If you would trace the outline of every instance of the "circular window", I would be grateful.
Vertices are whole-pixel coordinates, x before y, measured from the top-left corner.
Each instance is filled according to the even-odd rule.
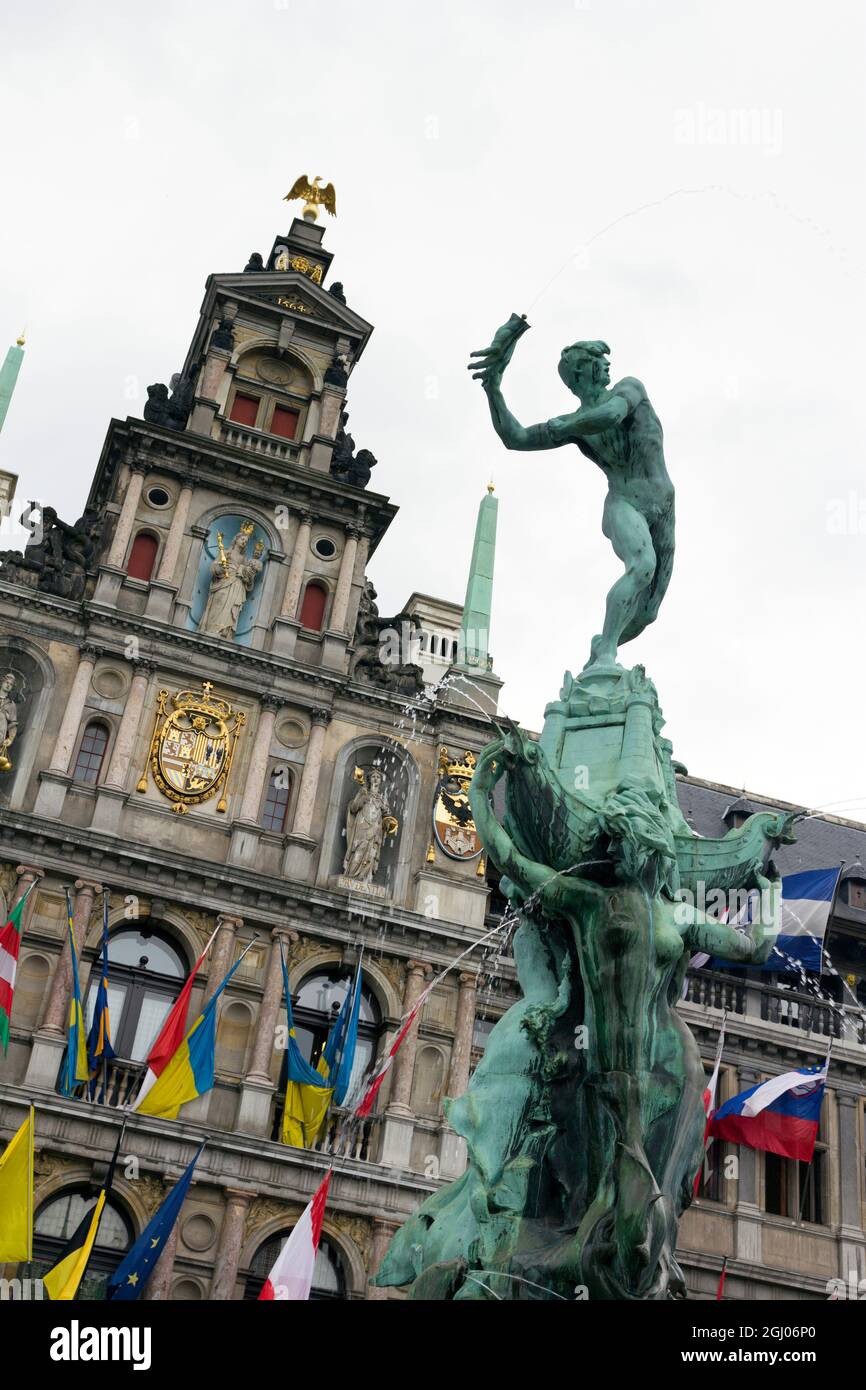
[[[169,493],[164,487],[158,486],[153,486],[148,491],[146,495],[147,501],[150,506],[159,509],[164,508],[170,505],[172,499]]]
[[[320,558],[326,560],[331,560],[337,555],[337,545],[331,538],[324,536],[320,536],[313,541],[312,548],[315,554]]]

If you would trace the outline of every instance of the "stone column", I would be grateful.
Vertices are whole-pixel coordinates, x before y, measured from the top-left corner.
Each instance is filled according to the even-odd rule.
[[[9,906],[10,912],[30,890],[31,886],[44,876],[44,870],[40,867],[28,865],[18,865],[16,869],[17,881]],[[22,938],[24,933],[24,917],[29,918],[32,911],[32,903],[22,919]]]
[[[260,697],[260,713],[245,783],[244,793],[239,816],[240,820],[253,824],[257,823],[260,805],[265,779],[276,714],[282,703],[278,697],[266,694]]]
[[[288,960],[292,944],[298,941],[298,933],[275,927],[273,932],[266,972],[264,988],[256,1026],[251,1062],[243,1084],[237,1127],[242,1132],[269,1137],[270,1106],[274,1088],[269,1065],[275,1049],[275,1027],[283,996],[283,982],[280,949],[281,941]]]
[[[447,1095],[451,1098],[457,1098],[465,1092],[469,1081],[471,1054],[475,1017],[477,977],[474,973],[461,972],[458,977],[459,987],[456,1016],[456,1025],[448,1078]]]
[[[123,789],[141,723],[143,708],[153,663],[145,658],[133,662],[134,672],[114,746],[105,780],[106,784],[116,788]]]
[[[296,619],[303,577],[306,567],[312,528],[312,515],[308,512],[302,512],[299,517],[299,523],[295,538],[286,586],[280,616],[289,619]]]
[[[243,927],[243,918],[239,915],[220,913],[217,918],[218,933],[212,951],[207,983],[200,1009],[204,1007],[213,996],[233,962],[237,931]]]
[[[325,731],[332,718],[331,712],[324,708],[316,708],[311,711],[311,727],[306,757],[301,778],[292,833],[302,836],[308,836],[312,823],[322,760]]]
[[[185,530],[195,482],[192,478],[184,478],[175,506],[156,578],[160,583],[173,584],[182,540]]]
[[[129,478],[126,489],[107,561],[108,568],[123,569],[127,550],[140,500],[145,475],[150,466],[144,459],[134,459],[129,465]]]
[[[420,1016],[414,1022],[395,1056],[392,1072],[392,1085],[389,1103],[385,1113],[380,1161],[383,1165],[404,1170],[409,1169],[415,1124],[414,1116],[410,1106],[411,1093]],[[403,998],[403,1013],[404,1019],[416,1003],[432,971],[430,966],[411,959],[407,964],[407,974]]]
[[[149,1279],[143,1297],[144,1301],[167,1301],[170,1297],[170,1291],[178,1242],[179,1218],[175,1222]],[[178,1179],[170,1177],[162,1177],[166,1197]]]
[[[458,977],[459,986],[454,1037],[446,1093],[449,1098],[457,1098],[465,1092],[469,1081],[471,1054],[475,1018],[477,975],[463,971]],[[461,1175],[466,1165],[466,1141],[446,1125],[442,1132],[440,1146],[440,1177],[455,1178]]]
[[[360,528],[349,526],[346,530],[346,537],[330,619],[329,629],[348,636],[346,625],[351,587],[353,581],[360,534]]]
[[[309,550],[312,527],[312,515],[304,510],[299,516],[299,523],[295,534],[284,594],[280,611],[274,619],[272,624],[271,649],[275,654],[293,658],[300,625],[297,614],[299,601]]]
[[[398,1223],[380,1218],[374,1218],[372,1225],[372,1234],[370,1256],[370,1267],[368,1272],[369,1280],[378,1272],[391,1240],[399,1227]],[[368,1300],[387,1300],[389,1296],[389,1289],[376,1287],[368,1281],[366,1296]]]
[[[241,1248],[247,1212],[251,1201],[251,1193],[226,1188],[226,1208],[221,1229],[210,1296],[211,1301],[222,1301],[234,1299]]]
[[[410,1101],[420,1019],[420,1014],[414,1021],[394,1059],[392,1087],[388,1111],[411,1116]],[[407,975],[403,999],[403,1018],[407,1016],[416,1003],[432,973],[432,966],[419,961],[410,960],[407,965]]]
[[[322,760],[325,731],[332,718],[331,711],[320,706],[311,710],[311,727],[306,756],[301,777],[292,831],[288,839],[282,871],[286,877],[303,881],[308,878],[317,842],[310,835],[316,800]]]
[[[40,1031],[53,1032],[65,1036],[68,1000],[72,984],[72,969],[68,933],[65,934],[63,947],[53,978],[47,1007]],[[102,885],[96,881],[77,879],[75,883],[72,923],[76,952],[79,958],[90,921],[95,897],[102,892]]]
[[[82,645],[80,649],[79,664],[68,698],[65,712],[55,742],[49,765],[49,771],[67,774],[74,745],[78,732],[96,661],[99,655],[98,649],[90,645]]]

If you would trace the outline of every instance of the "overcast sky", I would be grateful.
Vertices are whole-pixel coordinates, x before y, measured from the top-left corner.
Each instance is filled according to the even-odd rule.
[[[504,381],[506,401],[525,424],[572,408],[555,369],[561,346],[577,338],[603,338],[612,346],[612,375],[641,377],[664,426],[668,467],[677,489],[677,560],[659,621],[620,653],[627,665],[642,661],[658,689],[676,754],[697,775],[866,819],[864,579],[866,510],[862,429],[864,289],[864,8],[855,0],[725,0],[520,0],[301,4],[291,0],[153,0],[146,6],[43,2],[6,8],[1,41],[5,117],[0,334],[10,343],[26,323],[28,352],[0,445],[0,467],[18,472],[20,496],[45,498],[69,521],[80,514],[110,416],[140,415],[148,382],[165,381],[183,363],[208,272],[241,270],[251,249],[265,253],[292,218],[281,198],[301,172],[335,182],[339,215],[325,233],[350,304],[377,327],[349,388],[352,434],[380,459],[372,483],[402,508],[370,566],[383,612],[397,610],[414,589],[462,602],[477,504],[492,474],[500,501],[492,647],[508,714],[537,729],[567,667],[582,668],[619,566],[600,530],[605,479],[574,447],[541,454],[506,453],[492,432],[483,394],[463,365],[514,309],[531,321]]]

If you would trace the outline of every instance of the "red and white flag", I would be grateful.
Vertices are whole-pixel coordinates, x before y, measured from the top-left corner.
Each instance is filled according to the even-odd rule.
[[[329,1169],[316,1193],[300,1217],[277,1258],[259,1296],[259,1300],[286,1300],[303,1301],[309,1299],[332,1169]]]
[[[372,1080],[365,1094],[353,1113],[356,1118],[363,1118],[369,1115],[379,1090],[394,1060],[396,1054],[413,1024],[430,991],[428,989],[419,998],[396,1037],[380,1070]]]

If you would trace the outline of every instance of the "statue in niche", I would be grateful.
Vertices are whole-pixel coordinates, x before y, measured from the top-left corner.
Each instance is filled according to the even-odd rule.
[[[13,670],[7,670],[0,679],[0,772],[9,772],[13,766],[7,754],[17,735],[18,729],[18,707],[25,695],[25,679],[20,673]]]
[[[210,566],[211,580],[206,606],[199,625],[199,632],[219,637],[230,641],[234,639],[241,611],[262,569],[261,554],[264,548],[262,541],[257,542],[252,556],[248,554],[249,541],[254,529],[253,523],[247,521],[241,527],[228,549],[224,549],[222,533],[217,532],[218,557]]]
[[[356,767],[354,777],[362,786],[349,803],[346,822],[346,834],[347,850],[343,866],[344,876],[362,883],[370,883],[378,870],[385,834],[396,834],[399,822],[389,813],[383,790],[383,776],[381,771],[374,767],[366,775],[362,769]]]

